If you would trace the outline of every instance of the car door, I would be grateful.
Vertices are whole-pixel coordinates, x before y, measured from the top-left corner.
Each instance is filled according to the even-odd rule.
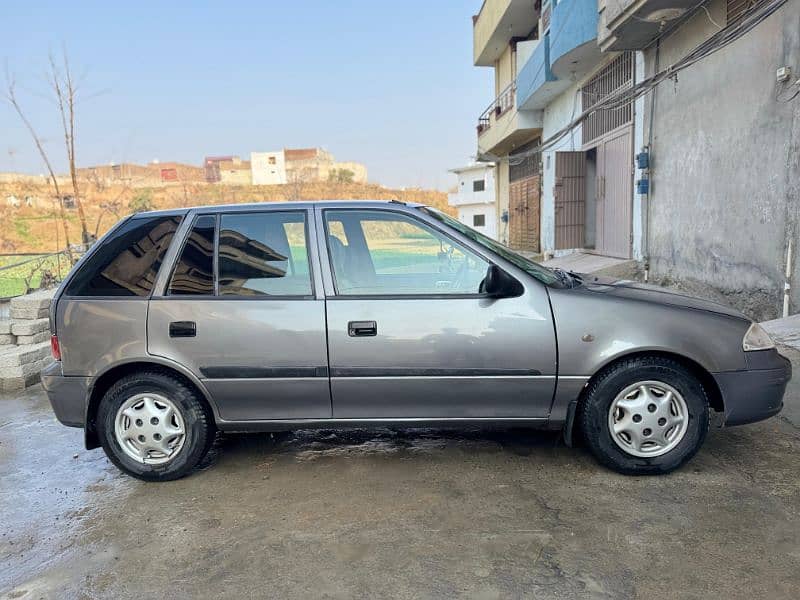
[[[326,303],[333,417],[355,419],[394,419],[547,418],[555,387],[556,355],[553,323],[545,287],[508,264],[503,267],[519,279],[525,289],[519,297],[491,299],[478,291],[491,259],[454,232],[443,232],[417,209],[317,208],[317,223],[327,299]]]
[[[193,372],[211,393],[222,419],[232,421],[329,418],[331,414],[326,341],[324,301],[320,281],[315,282],[316,244],[309,245],[314,226],[306,209],[196,214],[163,291],[151,299],[147,324],[149,353],[173,360]]]

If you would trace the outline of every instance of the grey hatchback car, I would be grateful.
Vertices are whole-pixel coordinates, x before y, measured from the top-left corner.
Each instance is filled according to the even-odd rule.
[[[391,201],[324,201],[204,207],[135,214],[122,220],[85,255],[61,285],[51,305],[52,346],[56,362],[43,372],[43,383],[59,421],[85,430],[86,448],[102,446],[112,462],[128,474],[146,480],[170,480],[189,474],[208,452],[217,432],[392,426],[458,427],[510,425],[563,430],[567,445],[579,437],[602,464],[625,474],[666,473],[686,463],[701,447],[714,411],[720,423],[739,426],[778,414],[792,367],[758,325],[728,307],[628,281],[616,281],[544,268],[431,207]]]

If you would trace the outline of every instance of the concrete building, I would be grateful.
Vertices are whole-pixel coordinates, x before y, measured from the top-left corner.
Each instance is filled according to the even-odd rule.
[[[540,13],[537,0],[486,0],[477,15],[473,16],[473,63],[478,66],[494,68],[494,88],[490,97],[494,98],[478,118],[477,125],[478,160],[496,162],[495,183],[496,208],[500,225],[498,236],[500,241],[520,250],[535,252],[540,251],[540,160],[536,155],[510,166],[508,159],[509,154],[537,146],[541,138],[543,115],[541,110],[520,110],[517,101],[517,76],[519,69],[530,57],[538,44],[538,24]]]
[[[459,221],[492,238],[497,239],[497,214],[495,204],[495,168],[493,164],[485,163],[475,163],[467,166],[449,170],[458,177],[457,192],[448,194],[448,204],[457,208]]]
[[[235,185],[244,186],[252,184],[252,174],[250,161],[243,161],[238,157],[234,157],[229,160],[221,160],[217,162],[217,167],[219,171],[219,179],[218,183],[229,185]]]
[[[645,115],[641,134],[635,139],[635,147],[648,149],[649,169],[636,171],[636,179],[649,181],[649,195],[636,196],[643,201],[633,215],[643,265],[654,280],[680,281],[735,306],[760,319],[778,316],[783,310],[785,285],[787,309],[791,314],[800,311],[800,262],[797,258],[800,224],[800,2],[790,0],[776,4],[777,10],[737,40],[681,72],[638,103]],[[635,51],[647,76],[675,63],[723,29],[729,30],[774,4],[775,0],[748,2],[740,0],[711,0],[699,9],[695,0],[672,0],[672,21],[653,21],[653,12],[662,5],[655,0],[600,1],[599,43],[605,52]]]
[[[791,313],[800,307],[800,261],[792,259],[798,244],[800,173],[799,65],[800,47],[800,3],[790,0],[711,0],[701,5],[694,0],[607,0],[487,0],[473,20],[474,64],[495,67],[495,99],[478,120],[478,157],[497,163],[497,207],[501,222],[500,239],[517,248],[557,255],[581,251],[639,260],[648,278],[677,280],[726,301],[759,318],[776,316],[783,306],[783,290]],[[569,125],[596,103],[627,90],[682,59],[714,36],[735,36],[759,11],[778,9],[738,39],[692,65],[637,100],[590,113],[577,127]]]
[[[284,154],[288,181],[320,181],[335,180],[344,181],[348,180],[360,183],[367,183],[367,170],[365,166],[359,163],[351,162],[337,162],[331,153],[321,148],[302,148],[300,149],[285,149]]]
[[[478,156],[498,162],[497,203],[501,221],[507,221],[508,234],[500,237],[512,247],[552,256],[577,251],[590,251],[625,259],[634,256],[632,228],[634,107],[631,103],[616,110],[601,112],[540,152],[535,149],[555,136],[596,99],[615,90],[631,86],[635,80],[634,59],[630,53],[602,54],[597,43],[598,11],[597,0],[536,0],[487,0],[474,21],[475,62],[479,66],[494,57],[496,88],[503,90],[487,111],[480,116],[478,128]]]
[[[205,179],[203,169],[192,165],[174,162],[159,163],[157,160],[145,165],[130,163],[113,163],[109,165],[94,166],[76,169],[79,179],[88,181],[97,185],[127,185],[131,187],[156,187],[176,183],[201,182]]]
[[[253,185],[273,185],[286,184],[287,180],[285,158],[284,150],[272,152],[251,152],[250,159]]]
[[[367,179],[367,170],[365,166],[359,163],[349,161],[337,162],[331,153],[321,148],[302,148],[268,152],[251,152],[252,174],[252,181],[254,185],[268,185],[299,182],[332,181],[366,183]]]

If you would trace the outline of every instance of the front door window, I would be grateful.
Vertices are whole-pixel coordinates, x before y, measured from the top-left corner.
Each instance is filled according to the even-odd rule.
[[[357,295],[465,295],[478,294],[480,284],[486,274],[489,263],[443,234],[421,222],[402,214],[383,211],[342,210],[338,211],[325,211],[327,238],[337,294],[346,296]]]

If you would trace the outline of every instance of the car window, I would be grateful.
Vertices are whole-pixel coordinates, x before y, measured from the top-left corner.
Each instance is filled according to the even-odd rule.
[[[337,293],[341,295],[403,295],[478,294],[481,281],[485,276],[489,263],[441,233],[421,222],[402,214],[384,211],[344,211],[325,211],[329,253],[334,275]]]
[[[256,296],[262,295],[301,296],[310,295],[312,291],[307,249],[305,212],[240,213],[222,215],[219,236],[219,295]]]
[[[213,266],[214,248],[214,237],[216,222],[216,217],[212,215],[201,215],[196,218],[175,267],[168,291],[169,295],[214,295],[214,270]]]
[[[422,207],[421,210],[430,216],[449,226],[493,253],[500,256],[545,284],[556,287],[564,287],[564,283],[559,278],[551,269],[544,267],[533,261],[515,252],[507,247],[438,210],[428,207]]]
[[[65,291],[65,295],[83,297],[92,296],[144,297],[150,294],[165,254],[181,221],[180,216],[162,216],[130,218],[116,230],[93,252],[72,278]]]

